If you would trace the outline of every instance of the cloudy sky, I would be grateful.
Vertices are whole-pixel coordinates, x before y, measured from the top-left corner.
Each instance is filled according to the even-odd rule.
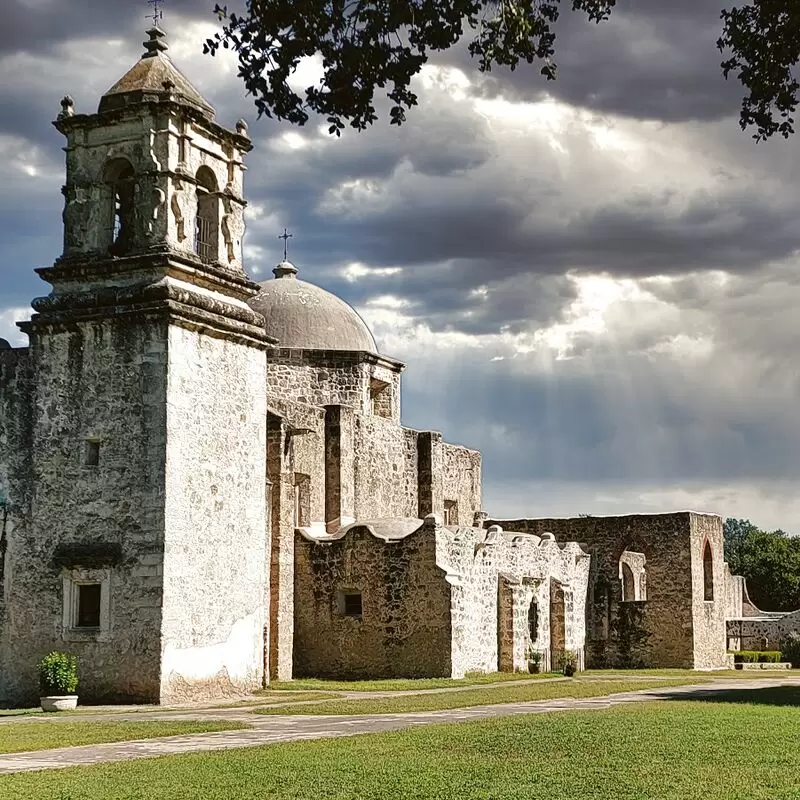
[[[420,104],[400,130],[382,122],[366,133],[329,138],[318,120],[298,129],[257,118],[230,58],[202,56],[202,41],[214,31],[213,0],[167,0],[164,19],[173,59],[215,107],[223,125],[245,116],[255,145],[245,180],[250,206],[246,249],[250,275],[265,280],[281,254],[277,233],[292,230],[291,255],[305,277],[351,301],[372,325],[382,352],[405,361],[403,416],[406,425],[433,430],[484,452],[484,505],[491,516],[605,514],[694,508],[800,532],[800,375],[797,352],[800,339],[800,193],[800,139],[757,144],[738,128],[739,86],[721,78],[716,44],[722,0],[621,0],[612,20],[598,27],[571,16],[559,25],[559,81],[545,84],[534,67],[483,78],[460,52],[439,59],[418,81]],[[144,0],[31,0],[10,0],[0,32],[0,309],[0,336],[25,344],[12,323],[27,316],[30,299],[48,290],[32,271],[60,254],[63,141],[51,125],[63,94],[73,95],[78,113],[95,110],[98,98],[140,55],[147,8]],[[308,63],[298,81],[307,86],[315,66]]]

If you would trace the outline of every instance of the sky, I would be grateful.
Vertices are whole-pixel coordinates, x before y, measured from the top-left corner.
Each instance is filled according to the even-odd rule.
[[[213,0],[165,0],[164,21],[173,60],[217,110],[217,121],[231,128],[243,116],[256,148],[247,158],[246,268],[253,279],[266,280],[283,253],[278,233],[291,230],[290,255],[303,278],[331,290],[355,306],[373,329],[381,352],[408,363],[403,380],[403,424],[442,431],[447,440],[483,450],[484,507],[493,518],[697,510],[750,519],[763,527],[800,532],[800,373],[797,355],[800,332],[800,193],[800,138],[757,143],[737,126],[742,87],[720,75],[720,0],[620,0],[610,21],[597,25],[567,13],[557,26],[558,81],[546,83],[535,66],[480,75],[462,49],[439,55],[415,82],[420,102],[400,129],[383,119],[366,132],[331,137],[319,118],[301,128],[258,118],[229,54],[203,56],[201,43],[217,29]],[[28,317],[30,300],[49,291],[33,270],[60,256],[64,141],[52,126],[63,94],[73,96],[77,113],[94,112],[100,96],[139,58],[147,25],[145,0],[31,0],[6,0],[0,38],[0,295],[0,337],[25,345],[13,322]],[[303,64],[295,85],[305,87],[319,75],[314,61]]]

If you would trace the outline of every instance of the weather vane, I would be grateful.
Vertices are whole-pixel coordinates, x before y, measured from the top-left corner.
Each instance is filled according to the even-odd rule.
[[[154,26],[158,26],[159,21],[163,19],[163,12],[160,8],[161,3],[165,0],[147,0],[148,4],[153,7],[153,11],[152,15],[148,15],[148,18],[152,18]]]
[[[293,238],[293,234],[288,234],[286,227],[283,234],[276,237],[284,241],[284,261],[288,261],[288,239]]]

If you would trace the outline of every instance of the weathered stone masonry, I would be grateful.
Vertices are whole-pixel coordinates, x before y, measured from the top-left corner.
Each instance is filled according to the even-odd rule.
[[[589,588],[586,659],[589,667],[624,666],[651,666],[685,668],[721,668],[727,665],[724,636],[726,607],[721,518],[714,515],[681,512],[672,514],[501,521],[506,527],[538,534],[551,531],[559,542],[578,541],[592,555],[592,564]],[[646,601],[623,602],[619,560],[626,550],[644,554],[646,561]],[[703,553],[707,542],[712,554],[714,595],[712,601],[704,598]]]

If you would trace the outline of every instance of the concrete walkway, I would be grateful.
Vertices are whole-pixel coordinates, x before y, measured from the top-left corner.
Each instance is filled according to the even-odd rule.
[[[419,725],[454,723],[510,716],[568,710],[599,710],[626,703],[675,699],[698,699],[734,689],[757,689],[800,685],[800,679],[786,677],[743,680],[719,679],[696,685],[639,690],[601,697],[580,699],[567,698],[437,711],[400,714],[315,716],[259,716],[243,707],[73,716],[56,718],[70,721],[100,719],[108,721],[177,720],[220,720],[242,722],[253,727],[249,729],[65,748],[27,753],[0,755],[0,774],[79,766],[196,752],[260,746],[284,742],[348,736],[404,729]],[[43,717],[10,717],[1,722],[41,722]],[[359,693],[363,697],[376,695]]]

